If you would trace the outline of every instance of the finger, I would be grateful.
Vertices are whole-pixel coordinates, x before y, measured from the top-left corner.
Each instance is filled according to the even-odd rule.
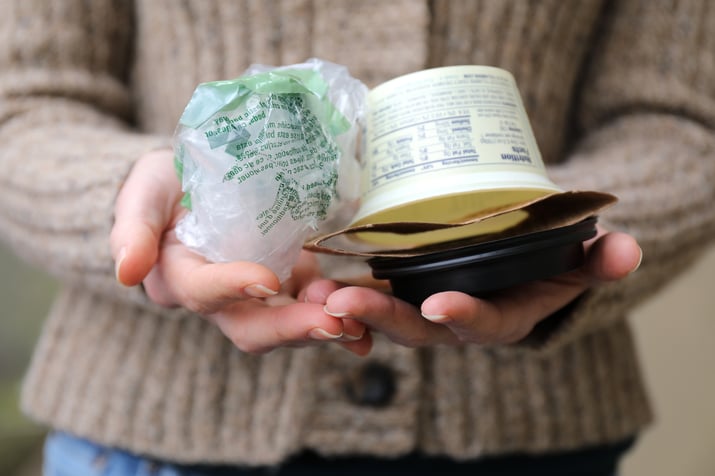
[[[320,280],[311,284],[309,288],[305,290],[303,298],[304,302],[321,304],[325,304],[329,295],[333,292],[345,286],[341,283],[329,280]],[[343,337],[339,340],[350,343],[361,341],[366,334],[369,334],[369,331],[364,323],[351,319],[343,319],[343,329],[344,327]],[[355,349],[361,349],[366,353],[358,355],[366,355],[373,344],[370,337],[368,346],[363,349],[365,342],[346,347],[355,352]]]
[[[254,301],[245,301],[236,304],[227,310],[208,316],[233,343],[240,350],[250,353],[264,353],[281,346],[291,346],[330,341],[338,342],[343,333],[342,321],[324,313],[321,305],[317,304],[296,303],[291,305],[279,307],[270,307]]]
[[[357,278],[351,279],[345,282],[340,282],[326,279],[313,281],[300,295],[298,299],[307,302],[321,303],[325,304],[328,296],[335,291],[344,287],[353,286],[366,287],[379,290],[384,293],[389,293],[389,282],[382,280],[376,280],[366,276],[362,276]]]
[[[614,232],[606,234],[598,239],[589,247],[584,272],[593,279],[599,281],[614,281],[625,277],[638,269],[643,257],[642,251],[634,237],[627,234]]]
[[[345,342],[355,342],[361,340],[367,332],[367,328],[365,324],[359,321],[351,319],[342,319],[343,330],[343,334],[340,341]]]
[[[417,308],[403,301],[374,289],[359,287],[347,287],[338,290],[329,295],[325,307],[326,312],[330,315],[344,319],[355,319],[365,324],[368,328],[377,330],[385,334],[393,341],[409,347],[415,347],[445,343],[456,343],[457,339],[446,327],[435,324],[422,318]]]
[[[112,255],[115,261],[117,279],[122,283],[129,286],[139,284],[149,272],[157,260],[160,240],[164,231],[172,220],[173,211],[181,196],[180,184],[173,169],[173,155],[169,149],[149,153],[137,161],[118,194],[115,206],[115,222],[111,232],[110,240]]]
[[[298,260],[292,271],[291,276],[283,285],[283,290],[292,296],[296,296],[312,281],[316,279],[320,276],[320,268],[316,256],[312,253],[302,250]]]
[[[329,280],[319,280],[314,282],[304,291],[304,295],[298,298],[299,301],[308,303],[325,304],[328,296],[334,291],[343,287],[341,283]],[[343,319],[343,335],[340,340],[343,342],[355,342],[361,340],[366,333],[369,333],[365,325],[359,321],[351,319]],[[267,302],[274,303],[273,298]]]
[[[345,342],[341,343],[343,347],[357,355],[362,357],[368,355],[371,350],[373,345],[373,341],[372,336],[369,330],[366,331],[362,338],[356,341],[349,342]]]
[[[424,301],[421,307],[422,316],[429,321],[447,327],[460,341],[478,344],[484,344],[508,342],[512,339],[517,339],[523,325],[525,329],[533,319],[526,320],[524,315],[518,315],[516,311],[509,313],[491,301],[478,299],[460,292],[449,291],[433,295]],[[513,292],[511,298],[525,303],[525,298],[515,297]],[[531,312],[523,309],[522,312]]]
[[[331,280],[323,279],[314,281],[306,288],[301,293],[298,297],[299,301],[321,304],[325,304],[329,295],[346,286],[345,284]]]
[[[161,259],[161,266],[156,267],[145,284],[148,294],[154,286],[166,292],[176,304],[203,315],[211,314],[235,302],[249,298],[265,298],[276,296],[280,288],[280,282],[277,276],[267,267],[251,262],[209,263],[183,246],[170,234],[168,238],[172,243],[165,244]]]

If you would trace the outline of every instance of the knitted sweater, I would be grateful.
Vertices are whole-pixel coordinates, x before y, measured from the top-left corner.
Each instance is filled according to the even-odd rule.
[[[255,464],[276,463],[307,447],[326,455],[357,454],[392,456],[416,450],[462,459],[517,451],[538,452],[611,442],[633,435],[652,419],[625,313],[688,266],[715,234],[715,61],[715,9],[708,0],[539,1],[505,0],[184,0],[56,0],[6,0],[0,6],[0,238],[22,256],[62,279],[64,286],[51,311],[25,381],[22,405],[35,420],[110,445],[174,461]],[[639,239],[646,257],[640,270],[623,281],[594,288],[583,295],[562,319],[524,345],[404,348],[377,336],[372,354],[360,359],[334,344],[298,349],[278,349],[262,357],[241,353],[208,322],[186,311],[161,309],[137,290],[116,285],[108,241],[116,192],[134,161],[144,152],[167,144],[180,114],[197,82],[235,77],[251,63],[290,64],[314,56],[349,66],[351,73],[372,86],[398,75],[438,65],[481,64],[503,67],[515,75],[551,178],[563,188],[608,191],[620,196],[620,203],[600,220],[609,228],[627,231]],[[360,379],[376,375],[381,398],[362,397]]]

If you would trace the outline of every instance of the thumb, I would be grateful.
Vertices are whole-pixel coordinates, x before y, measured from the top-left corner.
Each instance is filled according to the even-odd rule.
[[[625,233],[611,232],[599,237],[588,249],[585,271],[591,278],[602,282],[619,280],[636,271],[640,265],[643,254],[638,242],[631,236]]]
[[[111,252],[114,259],[117,280],[124,285],[131,286],[141,283],[157,261],[160,243],[163,233],[172,222],[174,210],[181,195],[180,185],[173,168],[173,152],[167,148],[145,154],[135,164],[117,196],[115,207],[115,222],[110,235]]]

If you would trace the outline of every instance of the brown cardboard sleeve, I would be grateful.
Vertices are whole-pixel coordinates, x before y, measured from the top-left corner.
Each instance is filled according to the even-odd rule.
[[[567,226],[598,214],[615,203],[618,199],[611,194],[593,191],[567,191],[552,194],[532,200],[513,204],[497,209],[486,210],[471,214],[468,219],[454,223],[406,222],[379,223],[348,227],[312,238],[305,243],[304,248],[310,251],[339,255],[371,257],[412,257],[438,251],[453,249],[489,241]],[[403,235],[422,233],[449,228],[462,227],[494,219],[503,215],[515,212],[526,213],[526,217],[517,224],[498,233],[480,234],[456,240],[400,249],[380,249],[374,245],[353,238],[360,233],[389,233]]]

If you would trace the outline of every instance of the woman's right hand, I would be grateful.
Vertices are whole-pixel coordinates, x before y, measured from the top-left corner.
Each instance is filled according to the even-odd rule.
[[[160,305],[168,307],[183,307],[203,316],[216,325],[241,350],[252,353],[263,353],[281,346],[300,346],[329,341],[338,342],[358,355],[368,354],[372,343],[369,333],[361,322],[331,317],[324,312],[322,303],[297,302],[296,297],[311,281],[319,277],[318,267],[311,254],[303,252],[291,278],[282,287],[276,275],[264,266],[249,262],[212,263],[191,251],[176,238],[174,227],[186,211],[180,205],[181,187],[173,167],[173,152],[169,149],[161,149],[146,154],[137,161],[120,191],[115,206],[115,220],[110,239],[118,282],[128,286],[143,284],[149,298]]]

